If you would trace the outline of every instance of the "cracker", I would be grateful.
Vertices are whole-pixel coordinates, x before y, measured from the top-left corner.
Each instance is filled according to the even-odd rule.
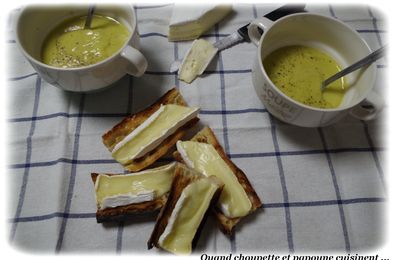
[[[184,106],[188,106],[182,96],[176,88],[170,90],[149,107],[139,112],[127,117],[102,136],[103,143],[110,152],[112,151],[116,144],[122,140],[130,133],[140,125],[148,118],[159,109],[161,105],[174,104]],[[124,166],[125,169],[131,172],[139,171],[146,168],[152,164],[167,153],[176,143],[179,140],[183,137],[188,129],[189,129],[199,121],[198,116],[188,122],[168,137],[157,147],[142,157],[132,160]]]
[[[245,173],[232,162],[225,153],[222,147],[219,143],[215,135],[211,129],[207,125],[190,140],[199,142],[206,143],[213,145],[216,150],[221,157],[226,163],[235,175],[241,185],[245,191],[252,205],[251,209],[249,214],[260,208],[262,204],[260,199],[246,176]],[[219,208],[215,207],[214,211],[220,227],[223,232],[228,235],[232,235],[233,229],[239,222],[243,217],[237,218],[231,218],[223,214]],[[177,150],[173,154],[174,158],[178,161],[183,162],[183,160]]]

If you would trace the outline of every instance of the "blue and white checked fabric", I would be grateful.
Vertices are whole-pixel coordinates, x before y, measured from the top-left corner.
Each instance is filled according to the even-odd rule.
[[[263,202],[263,208],[243,221],[230,240],[218,230],[214,218],[209,218],[198,245],[197,252],[219,253],[236,252],[305,252],[316,251],[357,252],[379,246],[382,242],[386,195],[385,184],[385,168],[384,113],[374,121],[364,122],[348,117],[334,125],[322,128],[300,128],[282,123],[270,116],[257,97],[251,82],[251,69],[257,47],[249,43],[243,43],[222,52],[202,77],[190,85],[178,81],[176,74],[168,72],[171,61],[183,57],[191,42],[170,43],[167,39],[167,27],[173,4],[155,6],[136,6],[142,49],[149,62],[148,72],[141,78],[125,77],[108,90],[91,94],[66,93],[41,80],[17,48],[11,32],[7,42],[9,67],[7,84],[8,94],[8,157],[9,206],[7,212],[10,242],[19,249],[31,252],[127,252],[156,254],[158,250],[146,251],[146,243],[154,224],[155,216],[140,216],[134,221],[103,225],[96,223],[94,191],[90,176],[90,172],[123,172],[122,167],[113,160],[101,141],[101,135],[124,117],[147,106],[173,86],[177,86],[189,104],[201,107],[200,121],[211,126],[228,155],[247,175]],[[383,15],[367,6],[338,7],[326,5],[307,6],[308,11],[336,17],[356,29],[374,50],[386,43]],[[274,9],[277,5],[234,5],[235,12],[202,38],[212,41],[229,34],[244,24]],[[385,94],[386,59],[378,62],[378,74],[375,91]]]

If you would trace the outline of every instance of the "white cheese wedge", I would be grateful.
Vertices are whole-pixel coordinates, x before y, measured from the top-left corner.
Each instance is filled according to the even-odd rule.
[[[113,158],[124,165],[135,159],[143,156],[158,146],[168,137],[177,131],[178,129],[197,116],[200,108],[196,107],[188,107],[171,104],[163,105],[139,126],[117,144],[115,146],[112,151]]]
[[[113,175],[99,174],[96,179],[95,186],[96,203],[99,209],[111,208],[148,201],[151,201],[162,196],[168,192],[169,192],[172,182],[176,164],[175,162],[159,167],[139,172],[121,175]]]
[[[178,141],[176,145],[177,149],[185,163],[189,167],[193,168],[207,176],[215,176],[221,180],[224,184],[224,187],[222,191],[217,205],[226,217],[227,216],[233,218],[246,216],[250,211],[252,207],[252,204],[243,187],[239,182],[236,176],[230,168],[218,153],[214,147],[210,144],[191,141]]]
[[[218,51],[218,49],[214,47],[211,43],[202,39],[193,41],[191,48],[187,52],[183,60],[178,72],[178,78],[183,81],[187,83],[191,83],[196,77],[201,75],[207,67],[211,61]]]
[[[232,9],[232,5],[200,5],[195,7],[186,5],[175,5],[172,14],[170,21],[169,28],[169,32],[168,37],[169,41],[173,41],[188,40],[197,39],[201,35],[208,30],[214,25],[224,18],[226,15],[230,13]]]
[[[207,210],[214,195],[219,186],[208,178],[203,178],[193,182],[184,188],[170,216],[166,227],[160,237],[159,236],[158,244],[164,249],[175,254],[182,254],[186,255],[191,253],[192,249],[192,242],[198,228]]]

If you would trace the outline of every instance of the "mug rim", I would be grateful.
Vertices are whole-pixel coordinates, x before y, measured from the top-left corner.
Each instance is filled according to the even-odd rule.
[[[32,62],[46,68],[47,69],[51,69],[57,71],[61,71],[70,72],[77,71],[88,70],[106,63],[120,55],[123,49],[125,49],[129,44],[134,34],[137,30],[137,22],[136,15],[134,11],[133,6],[129,5],[112,5],[115,6],[119,6],[127,9],[131,12],[133,19],[133,25],[131,25],[131,29],[128,37],[125,43],[121,47],[120,49],[110,56],[105,59],[100,61],[93,64],[88,65],[79,67],[65,68],[53,66],[47,64],[39,60],[32,57],[25,49],[22,45],[19,38],[19,30],[18,30],[20,22],[20,18],[24,11],[28,8],[34,5],[28,5],[23,7],[17,16],[16,22],[14,28],[15,36],[15,40],[19,48],[23,53],[25,57],[26,57]],[[115,18],[117,21],[119,20]]]
[[[373,84],[370,84],[368,91],[367,91],[353,104],[342,107],[341,106],[334,108],[320,108],[307,105],[296,100],[288,96],[279,89],[270,79],[264,68],[261,56],[261,49],[265,38],[269,31],[271,27],[276,25],[287,19],[298,16],[314,16],[320,18],[329,20],[330,22],[334,22],[344,27],[353,33],[360,41],[368,50],[371,54],[371,49],[365,40],[365,39],[360,36],[360,34],[351,27],[338,19],[331,17],[319,14],[311,13],[297,13],[285,16],[275,21],[272,25],[267,31],[263,33],[259,41],[257,53],[257,58],[262,72],[264,77],[272,87],[276,91],[284,98],[293,103],[305,109],[321,112],[337,112],[344,111],[356,106],[361,102],[367,97],[369,92],[373,89],[376,78],[376,69],[375,62],[371,64],[373,65],[372,70]]]

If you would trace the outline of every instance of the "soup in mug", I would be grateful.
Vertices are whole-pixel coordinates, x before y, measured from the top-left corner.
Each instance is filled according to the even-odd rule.
[[[90,29],[84,29],[86,16],[80,17],[75,17],[64,21],[50,32],[44,42],[42,50],[42,61],[47,64],[55,67],[70,68],[86,66],[99,62],[111,56],[119,50],[126,42],[130,34],[129,30],[122,24],[113,18],[94,14]]]
[[[278,49],[269,54],[263,61],[264,68],[268,76],[273,83],[278,88],[287,96],[299,102],[312,107],[327,109],[339,107],[347,88],[344,77],[332,83],[322,92],[320,86],[323,81],[341,70],[339,64],[328,54],[321,50],[312,47],[296,45],[297,46],[289,46]]]

